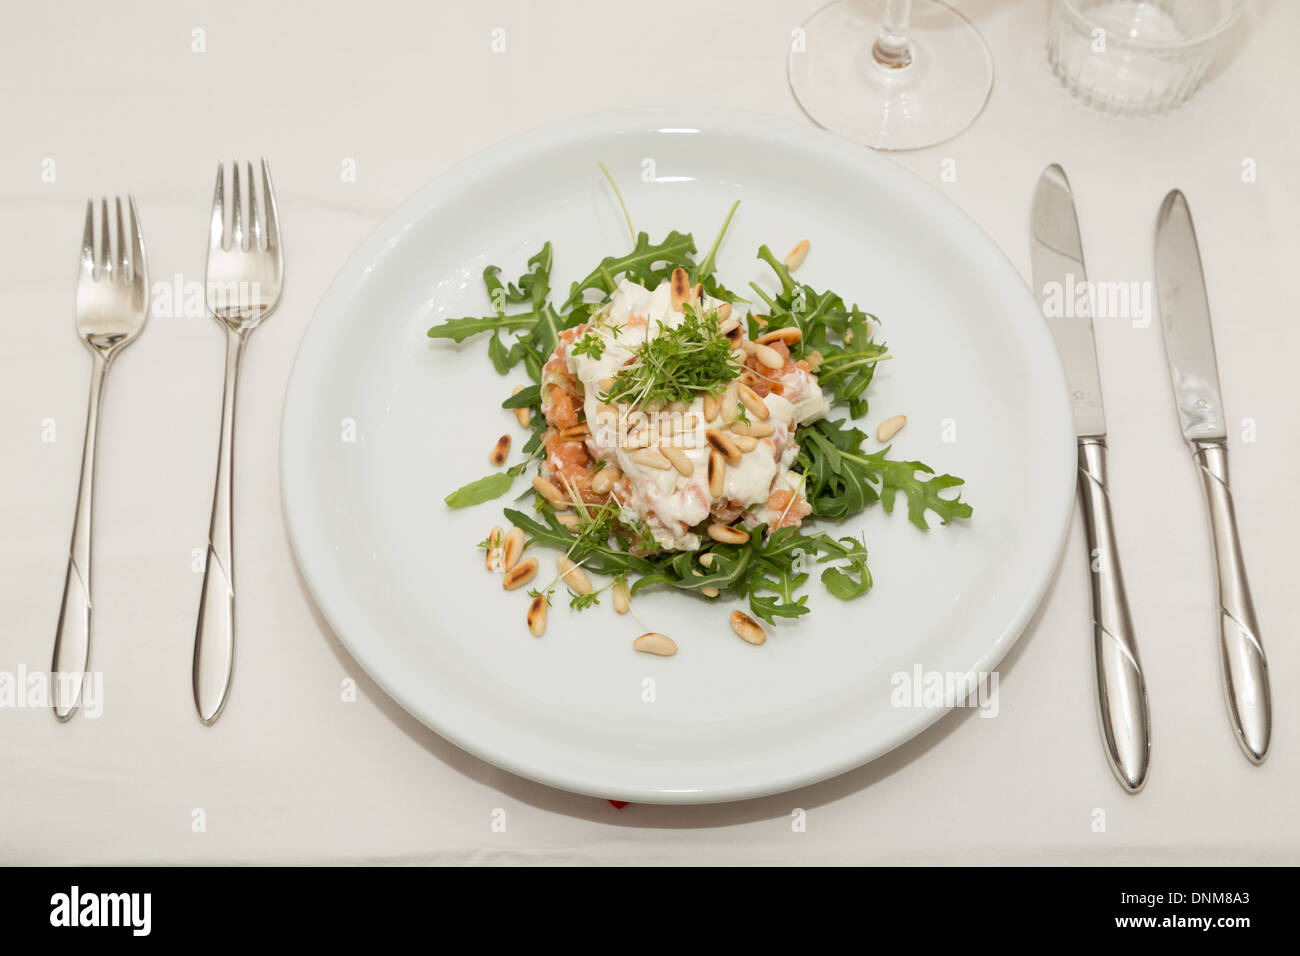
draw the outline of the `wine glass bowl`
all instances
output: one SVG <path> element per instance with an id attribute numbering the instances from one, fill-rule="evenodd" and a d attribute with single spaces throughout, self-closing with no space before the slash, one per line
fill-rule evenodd
<path id="1" fill-rule="evenodd" d="M 993 67 L 990 53 L 976 29 L 955 10 L 936 0 L 840 0 L 816 11 L 794 35 L 788 59 L 789 82 L 799 104 L 815 123 L 844 137 L 884 150 L 914 149 L 942 142 L 964 130 L 983 109 L 992 86 Z"/>

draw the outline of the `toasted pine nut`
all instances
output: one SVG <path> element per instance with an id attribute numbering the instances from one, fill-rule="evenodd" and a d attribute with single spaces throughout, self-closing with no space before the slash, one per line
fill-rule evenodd
<path id="1" fill-rule="evenodd" d="M 539 565 L 537 558 L 528 558 L 521 561 L 504 574 L 503 587 L 507 590 L 514 590 L 529 582 L 537 572 Z"/>
<path id="2" fill-rule="evenodd" d="M 802 332 L 800 328 L 792 326 L 787 328 L 776 329 L 762 334 L 755 340 L 757 344 L 764 344 L 769 345 L 773 342 L 778 341 L 784 342 L 788 347 L 802 339 Z"/>
<path id="3" fill-rule="evenodd" d="M 526 428 L 530 427 L 531 421 L 531 412 L 529 408 L 525 407 L 519 407 L 514 410 L 517 421 L 521 427 Z M 512 396 L 517 394 L 523 390 L 524 386 L 518 385 L 512 390 Z"/>
<path id="4" fill-rule="evenodd" d="M 762 365 L 771 369 L 779 369 L 784 366 L 785 360 L 783 356 L 769 345 L 754 343 L 752 351 Z"/>
<path id="5" fill-rule="evenodd" d="M 773 435 L 775 431 L 775 426 L 769 422 L 746 422 L 738 420 L 731 424 L 730 430 L 737 435 L 764 438 Z"/>
<path id="6" fill-rule="evenodd" d="M 569 531 L 575 533 L 579 532 L 581 525 L 581 520 L 577 515 L 570 513 L 563 513 L 556 516 L 558 521 Z"/>
<path id="7" fill-rule="evenodd" d="M 725 336 L 733 330 L 739 327 L 739 317 L 732 316 L 720 322 L 718 329 L 719 333 Z"/>
<path id="8" fill-rule="evenodd" d="M 725 460 L 722 454 L 714 449 L 709 452 L 708 475 L 708 480 L 710 495 L 716 499 L 721 498 L 724 490 Z"/>
<path id="9" fill-rule="evenodd" d="M 559 437 L 564 440 L 581 440 L 590 435 L 589 425 L 585 422 L 566 427 L 559 432 Z"/>
<path id="10" fill-rule="evenodd" d="M 787 269 L 792 272 L 798 269 L 804 261 L 810 248 L 809 240 L 805 239 L 799 242 L 796 246 L 792 248 L 785 258 L 784 263 Z"/>
<path id="11" fill-rule="evenodd" d="M 538 595 L 532 599 L 527 614 L 527 621 L 530 632 L 536 637 L 541 637 L 545 630 L 547 619 L 548 606 L 549 602 L 545 593 Z"/>
<path id="12" fill-rule="evenodd" d="M 719 410 L 719 400 L 713 393 L 705 393 L 702 400 L 703 406 L 703 417 L 706 422 L 711 422 L 716 418 Z"/>
<path id="13" fill-rule="evenodd" d="M 608 493 L 615 483 L 622 477 L 620 469 L 616 466 L 607 464 L 605 467 L 595 473 L 591 480 L 590 487 L 593 492 L 602 495 Z"/>
<path id="14" fill-rule="evenodd" d="M 877 439 L 882 442 L 886 442 L 893 438 L 901 428 L 905 425 L 907 420 L 905 415 L 896 415 L 884 421 L 878 426 L 877 433 Z"/>
<path id="15" fill-rule="evenodd" d="M 703 297 L 703 291 L 702 284 L 698 283 L 691 288 L 688 303 L 697 308 L 702 307 Z"/>
<path id="16" fill-rule="evenodd" d="M 708 552 L 701 555 L 698 562 L 706 569 L 711 569 L 716 560 L 716 556 L 713 552 Z"/>
<path id="17" fill-rule="evenodd" d="M 754 645 L 762 645 L 767 638 L 761 625 L 750 616 L 738 610 L 733 610 L 730 615 L 730 622 L 735 633 L 748 643 Z"/>
<path id="18" fill-rule="evenodd" d="M 733 436 L 715 429 L 707 429 L 706 434 L 706 439 L 712 447 L 725 456 L 728 461 L 734 464 L 739 463 L 742 459 L 742 452 L 733 439 Z"/>
<path id="19" fill-rule="evenodd" d="M 503 530 L 498 526 L 494 526 L 488 534 L 485 561 L 487 571 L 500 571 L 504 569 L 504 562 L 502 545 L 503 537 Z"/>
<path id="20" fill-rule="evenodd" d="M 815 350 L 808 355 L 806 359 L 812 371 L 817 371 L 824 360 L 824 357 L 819 350 Z"/>
<path id="21" fill-rule="evenodd" d="M 732 315 L 732 304 L 723 301 L 717 308 L 716 312 L 717 320 L 720 324 L 726 321 Z"/>
<path id="22" fill-rule="evenodd" d="M 557 510 L 566 510 L 570 509 L 570 503 L 560 490 L 551 482 L 541 476 L 537 476 L 532 479 L 532 487 L 540 494 Z"/>
<path id="23" fill-rule="evenodd" d="M 687 274 L 683 268 L 677 267 L 671 275 L 671 307 L 673 311 L 681 311 L 690 294 Z"/>
<path id="24" fill-rule="evenodd" d="M 579 594 L 590 594 L 593 589 L 592 583 L 585 571 L 565 555 L 558 555 L 557 560 L 557 568 L 561 577 L 573 591 Z"/>
<path id="25" fill-rule="evenodd" d="M 505 434 L 498 439 L 490 455 L 490 460 L 493 465 L 498 466 L 502 465 L 505 461 L 508 455 L 511 443 L 511 435 Z"/>
<path id="26" fill-rule="evenodd" d="M 757 446 L 758 440 L 754 437 L 738 434 L 734 434 L 731 439 L 742 452 L 749 452 L 754 450 Z"/>
<path id="27" fill-rule="evenodd" d="M 640 652 L 664 656 L 673 656 L 677 651 L 677 645 L 673 640 L 665 635 L 654 632 L 648 632 L 637 637 L 633 643 L 634 649 Z"/>
<path id="28" fill-rule="evenodd" d="M 650 428 L 642 428 L 627 437 L 624 447 L 628 449 L 636 449 L 648 447 L 650 440 Z"/>
<path id="29" fill-rule="evenodd" d="M 761 420 L 765 420 L 771 415 L 768 407 L 759 395 L 748 385 L 741 383 L 738 387 L 738 396 L 750 413 Z"/>
<path id="30" fill-rule="evenodd" d="M 766 327 L 769 323 L 769 319 L 767 316 L 759 315 L 754 315 L 753 318 L 756 324 L 760 327 Z"/>
<path id="31" fill-rule="evenodd" d="M 713 586 L 707 586 L 700 589 L 700 593 L 705 596 L 711 598 L 716 598 L 720 594 L 719 589 Z"/>
<path id="32" fill-rule="evenodd" d="M 630 608 L 630 596 L 625 585 L 621 581 L 614 584 L 612 590 L 612 602 L 616 612 L 619 614 L 626 614 Z"/>
<path id="33" fill-rule="evenodd" d="M 671 461 L 657 448 L 645 448 L 635 451 L 631 456 L 633 461 L 643 466 L 661 470 L 668 470 L 673 467 Z"/>
<path id="34" fill-rule="evenodd" d="M 731 526 L 718 523 L 709 524 L 707 531 L 710 538 L 722 543 L 737 544 L 747 543 L 750 539 L 749 534 Z"/>
<path id="35" fill-rule="evenodd" d="M 738 415 L 738 384 L 733 382 L 729 384 L 722 394 L 719 405 L 720 413 L 724 422 L 732 422 Z"/>
<path id="36" fill-rule="evenodd" d="M 738 321 L 736 325 L 730 328 L 723 333 L 730 342 L 733 350 L 743 347 L 744 337 L 744 330 Z"/>
<path id="37" fill-rule="evenodd" d="M 513 525 L 510 530 L 505 536 L 503 544 L 503 557 L 505 570 L 509 571 L 517 564 L 522 555 L 525 542 L 524 531 Z"/>
<path id="38" fill-rule="evenodd" d="M 681 449 L 668 445 L 661 445 L 659 450 L 670 462 L 675 469 L 682 475 L 689 478 L 693 475 L 694 467 L 692 461 Z"/>
<path id="39" fill-rule="evenodd" d="M 849 328 L 842 337 L 842 340 L 845 345 L 849 345 L 853 341 L 854 335 L 853 329 Z"/>

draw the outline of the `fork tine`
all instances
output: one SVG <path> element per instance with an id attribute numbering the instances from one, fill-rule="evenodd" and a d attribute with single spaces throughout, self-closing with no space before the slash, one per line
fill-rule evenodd
<path id="1" fill-rule="evenodd" d="M 116 244 L 117 254 L 116 259 L 118 280 L 127 281 L 131 275 L 128 248 L 125 231 L 125 221 L 120 197 L 115 197 L 116 229 Z"/>
<path id="2" fill-rule="evenodd" d="M 133 195 L 128 194 L 128 202 L 131 232 L 133 239 L 132 262 L 133 267 L 132 280 L 142 285 L 147 283 L 148 270 L 143 237 L 139 222 L 138 212 Z"/>
<path id="3" fill-rule="evenodd" d="M 232 248 L 244 249 L 244 236 L 242 221 L 242 208 L 239 166 L 237 160 L 232 165 L 232 217 L 231 221 L 232 229 Z"/>
<path id="4" fill-rule="evenodd" d="M 214 194 L 212 218 L 210 232 L 210 246 L 214 248 L 224 248 L 224 163 L 219 161 Z"/>
<path id="5" fill-rule="evenodd" d="M 267 160 L 263 157 L 261 161 L 263 177 L 263 193 L 266 210 L 266 225 L 267 249 L 272 250 L 279 248 L 280 240 L 278 222 L 278 209 Z"/>
<path id="6" fill-rule="evenodd" d="M 111 249 L 109 208 L 105 197 L 101 201 L 101 234 L 100 263 L 100 275 L 111 280 L 114 276 L 114 264 Z"/>
<path id="7" fill-rule="evenodd" d="M 261 220 L 257 198 L 256 182 L 253 165 L 250 160 L 247 164 L 247 184 L 249 213 L 250 249 L 258 252 L 263 248 Z"/>
<path id="8" fill-rule="evenodd" d="M 93 200 L 87 200 L 86 215 L 80 257 L 80 271 L 83 278 L 94 279 L 95 265 L 94 234 Z"/>

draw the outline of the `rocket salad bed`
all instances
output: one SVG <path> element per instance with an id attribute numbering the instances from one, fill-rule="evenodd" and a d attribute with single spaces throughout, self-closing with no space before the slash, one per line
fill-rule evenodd
<path id="1" fill-rule="evenodd" d="M 505 284 L 496 265 L 483 272 L 493 314 L 450 319 L 428 330 L 429 337 L 460 341 L 486 334 L 491 363 L 503 377 L 521 368 L 531 382 L 503 402 L 530 431 L 520 462 L 452 491 L 445 500 L 453 508 L 478 505 L 505 495 L 532 469 L 533 514 L 507 507 L 510 535 L 495 527 L 484 544 L 489 569 L 502 571 L 507 589 L 521 588 L 537 577 L 538 561 L 522 554 L 532 544 L 558 552 L 556 579 L 530 592 L 529 628 L 540 636 L 558 583 L 567 584 L 572 608 L 588 609 L 608 590 L 617 611 L 627 612 L 631 596 L 648 588 L 677 588 L 711 601 L 730 596 L 747 600 L 750 613 L 768 623 L 809 613 L 804 586 L 816 571 L 827 591 L 843 601 L 863 596 L 872 586 L 864 541 L 804 527 L 810 518 L 839 523 L 878 502 L 891 512 L 900 493 L 905 497 L 910 522 L 927 530 L 931 513 L 943 524 L 972 515 L 970 505 L 944 493 L 963 482 L 917 461 L 891 459 L 889 446 L 873 452 L 862 448 L 868 435 L 852 423 L 868 414 L 867 392 L 877 364 L 889 358 L 887 348 L 873 338 L 876 319 L 830 291 L 819 291 L 792 276 L 809 250 L 803 241 L 782 261 L 763 245 L 757 255 L 773 272 L 773 287 L 750 283 L 750 301 L 723 286 L 714 261 L 735 210 L 733 206 L 711 248 L 699 260 L 692 235 L 674 231 L 656 244 L 642 231 L 627 254 L 606 257 L 556 305 L 551 287 L 552 251 L 549 241 L 529 261 L 522 277 Z M 757 621 L 736 610 L 731 626 L 746 642 L 762 643 L 766 635 Z M 637 638 L 636 649 L 667 656 L 677 650 L 673 640 L 653 632 Z M 878 437 L 885 442 L 901 425 L 901 417 L 882 424 Z M 598 589 L 589 575 L 608 577 Z"/>

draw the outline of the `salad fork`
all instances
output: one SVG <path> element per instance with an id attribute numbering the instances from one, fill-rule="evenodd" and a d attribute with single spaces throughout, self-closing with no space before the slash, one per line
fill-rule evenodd
<path id="1" fill-rule="evenodd" d="M 89 660 L 92 602 L 92 524 L 93 490 L 100 407 L 107 375 L 114 357 L 141 333 L 148 315 L 148 277 L 144 242 L 134 199 L 128 195 L 130 238 L 129 243 L 120 196 L 114 199 L 115 225 L 110 227 L 110 208 L 106 198 L 101 200 L 101 235 L 98 262 L 95 253 L 94 200 L 87 203 L 77 288 L 76 327 L 79 336 L 92 353 L 92 371 L 77 503 L 52 660 L 54 712 L 59 721 L 67 721 L 77 709 Z"/>
<path id="2" fill-rule="evenodd" d="M 223 163 L 218 165 L 211 221 L 205 283 L 206 308 L 226 332 L 226 363 L 216 479 L 194 647 L 192 680 L 195 704 L 202 723 L 210 725 L 218 718 L 228 699 L 234 660 L 233 465 L 236 389 L 241 356 L 249 335 L 275 309 L 281 294 L 283 259 L 277 207 L 267 160 L 260 160 L 264 213 L 259 207 L 254 165 L 248 162 L 246 182 L 241 186 L 239 163 L 232 164 L 230 226 L 226 227 Z M 247 228 L 241 193 L 247 189 Z"/>

